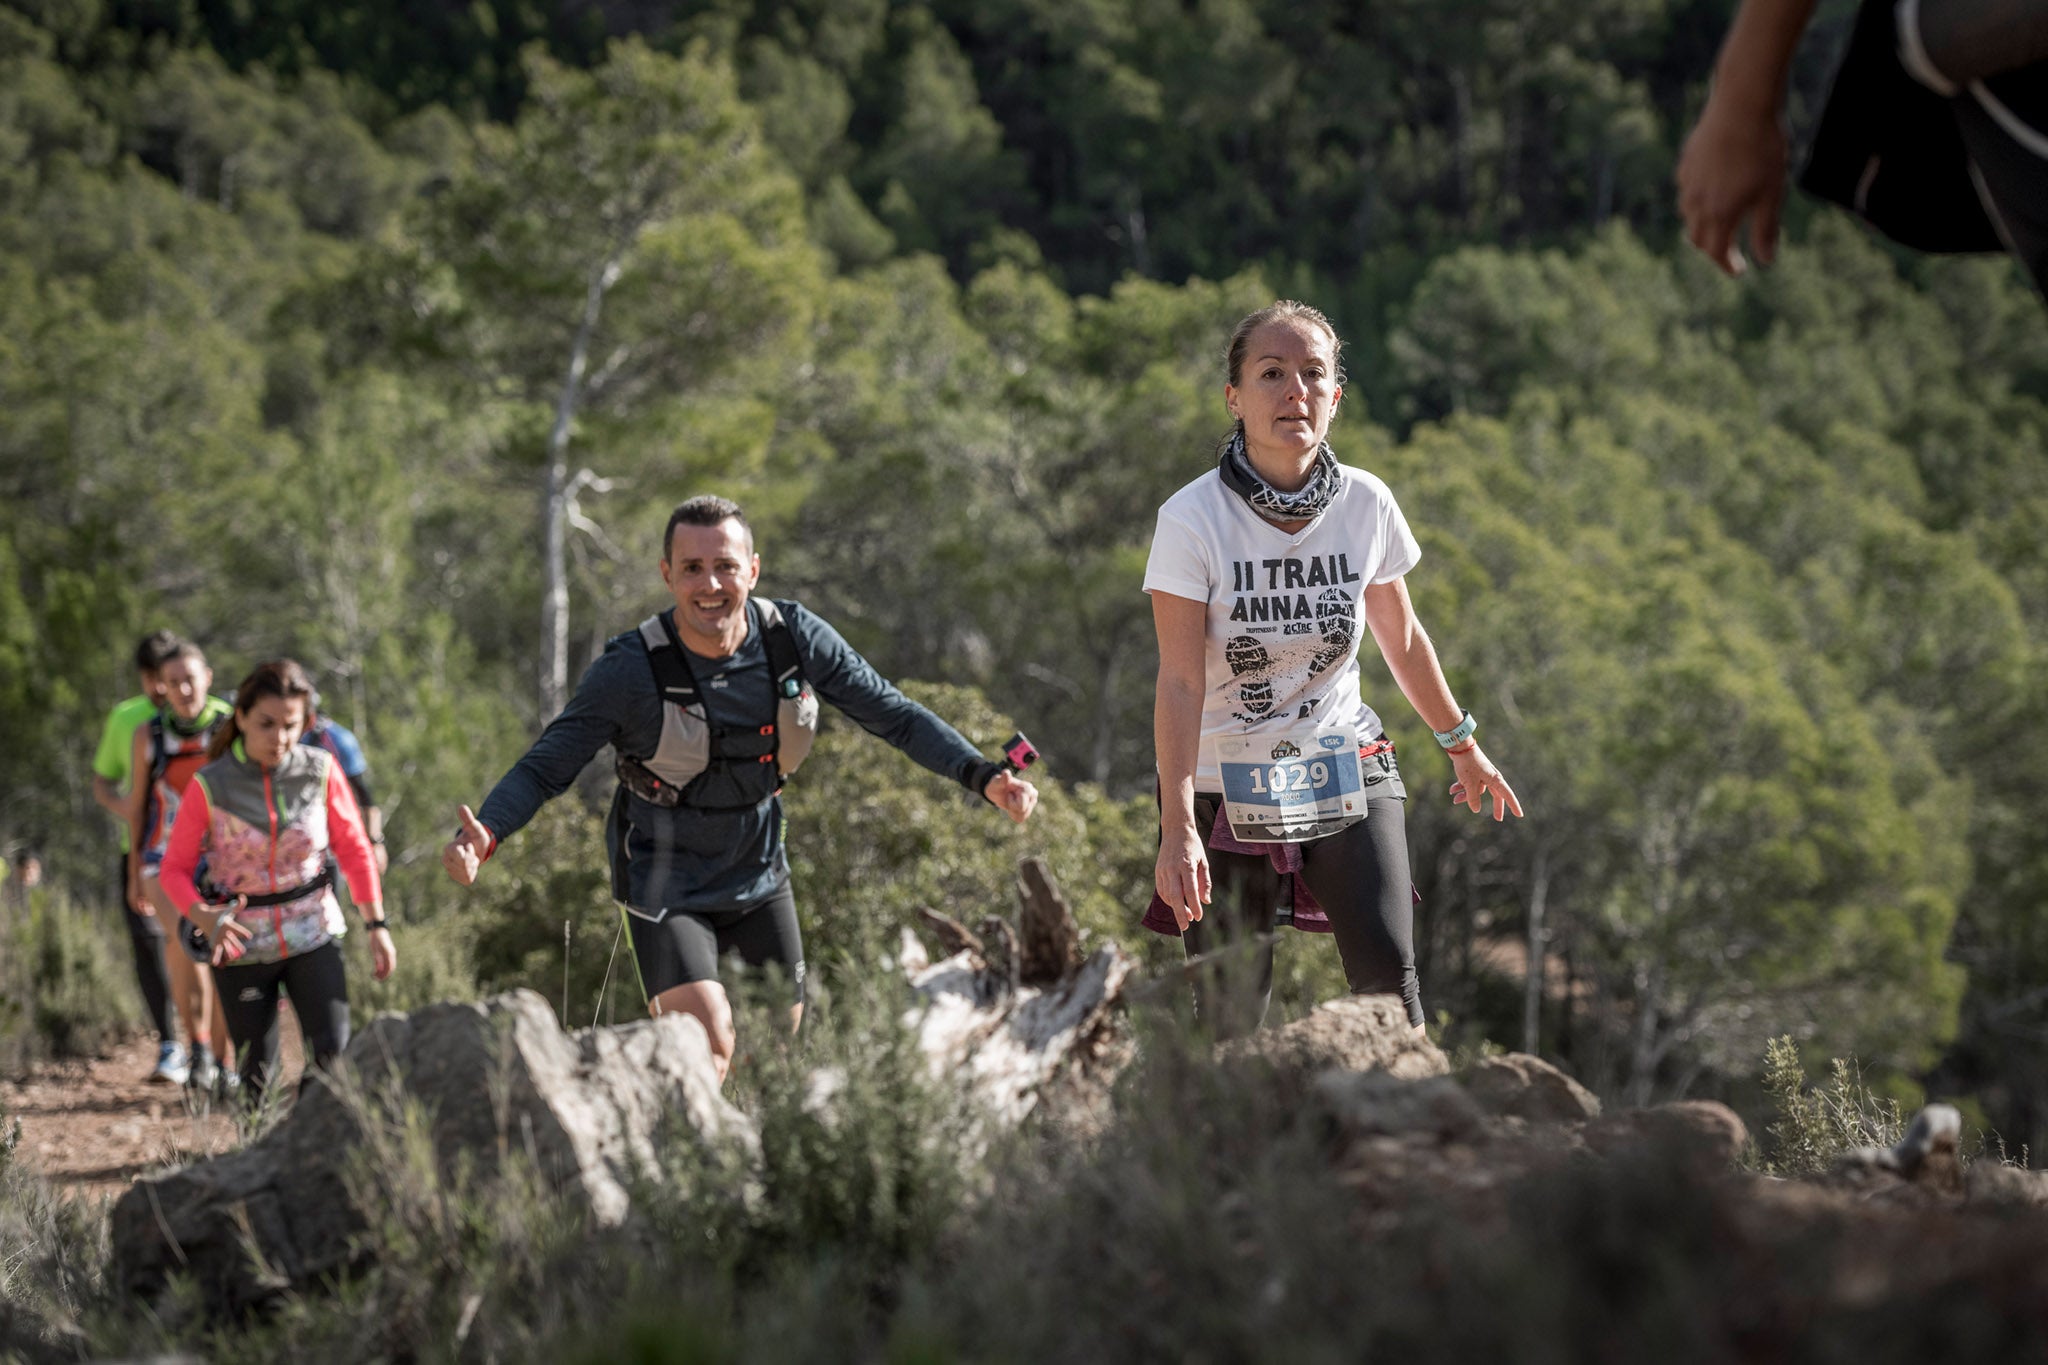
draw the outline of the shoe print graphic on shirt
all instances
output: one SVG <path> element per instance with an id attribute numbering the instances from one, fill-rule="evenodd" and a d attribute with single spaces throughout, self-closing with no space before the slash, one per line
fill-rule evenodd
<path id="1" fill-rule="evenodd" d="M 1262 644 L 1251 635 L 1234 636 L 1225 647 L 1225 659 L 1238 681 L 1238 692 L 1241 709 L 1235 714 L 1240 721 L 1252 722 L 1265 718 L 1273 709 L 1274 697 L 1270 673 L 1270 656 Z"/>
<path id="2" fill-rule="evenodd" d="M 1311 659 L 1308 669 L 1311 675 L 1320 673 L 1348 657 L 1356 647 L 1357 636 L 1356 603 L 1350 593 L 1340 588 L 1330 588 L 1321 593 L 1315 608 L 1323 646 Z"/>

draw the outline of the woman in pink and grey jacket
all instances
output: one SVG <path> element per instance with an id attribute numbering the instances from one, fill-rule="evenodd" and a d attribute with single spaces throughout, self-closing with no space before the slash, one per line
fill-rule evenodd
<path id="1" fill-rule="evenodd" d="M 276 1067 L 279 989 L 289 993 L 315 1067 L 325 1067 L 345 1049 L 349 1035 L 349 1011 L 340 939 L 347 930 L 325 861 L 331 848 L 369 931 L 374 973 L 382 981 L 396 964 L 395 950 L 383 913 L 374 851 L 347 779 L 328 751 L 299 744 L 313 689 L 300 664 L 283 658 L 261 664 L 240 684 L 231 714 L 214 737 L 207 764 L 194 775 L 179 808 L 162 866 L 161 884 L 182 916 L 197 925 L 211 947 L 219 994 L 238 1048 L 246 1095 L 256 1102 Z M 207 895 L 195 879 L 203 856 L 206 865 Z"/>

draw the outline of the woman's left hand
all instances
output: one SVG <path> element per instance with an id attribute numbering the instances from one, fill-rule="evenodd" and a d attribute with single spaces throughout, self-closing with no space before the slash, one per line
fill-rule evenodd
<path id="1" fill-rule="evenodd" d="M 1449 790 L 1451 801 L 1467 805 L 1475 813 L 1482 812 L 1485 795 L 1490 791 L 1493 797 L 1493 818 L 1502 822 L 1510 812 L 1519 817 L 1524 814 L 1521 804 L 1504 777 L 1475 743 L 1468 749 L 1450 756 L 1457 776 Z"/>
<path id="2" fill-rule="evenodd" d="M 387 979 L 395 968 L 396 962 L 395 944 L 388 928 L 369 930 L 368 940 L 372 955 L 374 978 L 379 981 Z"/>

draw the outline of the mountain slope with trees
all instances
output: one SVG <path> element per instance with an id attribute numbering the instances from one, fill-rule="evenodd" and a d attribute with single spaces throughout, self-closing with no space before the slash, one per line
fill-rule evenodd
<path id="1" fill-rule="evenodd" d="M 472 6 L 404 27 L 383 7 L 0 5 L 0 734 L 0 850 L 39 847 L 66 902 L 105 919 L 108 828 L 89 798 L 88 749 L 140 632 L 169 624 L 206 644 L 225 685 L 255 658 L 294 653 L 369 747 L 397 845 L 390 899 L 415 945 L 388 1001 L 518 982 L 559 988 L 558 918 L 602 925 L 600 853 L 588 812 L 566 806 L 516 841 L 467 901 L 437 879 L 450 811 L 487 789 L 601 642 L 655 604 L 659 527 L 678 496 L 715 487 L 754 511 L 769 591 L 815 604 L 888 674 L 972 688 L 1037 737 L 1078 816 L 1047 850 L 1063 882 L 1097 887 L 1091 928 L 1134 940 L 1149 871 L 1151 628 L 1139 581 L 1157 503 L 1206 467 L 1222 427 L 1219 349 L 1234 318 L 1281 293 L 1323 304 L 1352 342 L 1338 454 L 1388 478 L 1425 543 L 1414 598 L 1534 819 L 1504 831 L 1444 807 L 1434 743 L 1402 705 L 1384 704 L 1410 775 L 1426 998 L 1458 1034 L 1547 1051 L 1610 1096 L 1743 1095 L 1771 1035 L 1966 1099 L 2017 1148 L 2048 1121 L 2048 1069 L 2037 1059 L 2048 838 L 2030 817 L 2048 717 L 2032 683 L 2047 639 L 2048 321 L 2004 262 L 1902 259 L 1835 214 L 1801 214 L 1779 266 L 1737 286 L 1682 253 L 1670 217 L 1669 166 L 1727 8 L 1717 4 L 1295 6 L 1014 0 L 1001 5 Z M 820 949 L 856 962 L 924 883 L 821 831 L 799 891 Z M 869 745 L 803 774 L 791 818 L 838 819 L 804 794 L 881 783 L 949 829 L 965 811 Z M 1310 942 L 1285 955 L 1285 1008 L 1337 987 L 1333 955 Z M 1829 5 L 1796 82 L 1810 104 L 1848 7 Z M 1004 897 L 1005 843 L 949 862 Z M 1498 966 L 1501 945 L 1534 943 L 1539 990 Z M 548 605 L 549 535 L 566 572 Z"/>

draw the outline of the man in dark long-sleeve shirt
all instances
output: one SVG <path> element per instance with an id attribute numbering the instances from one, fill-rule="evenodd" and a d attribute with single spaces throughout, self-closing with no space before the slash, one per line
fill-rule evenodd
<path id="1" fill-rule="evenodd" d="M 1036 804 L 1035 788 L 974 749 L 958 732 L 882 678 L 829 624 L 794 601 L 749 602 L 760 564 L 742 510 L 725 499 L 700 496 L 675 509 L 666 532 L 662 576 L 676 602 L 673 612 L 614 638 L 585 674 L 570 702 L 474 813 L 463 807 L 461 833 L 443 849 L 443 864 L 458 883 L 468 885 L 499 844 L 525 825 L 546 801 L 560 794 L 607 743 L 624 758 L 655 764 L 694 745 L 697 774 L 618 793 L 608 831 L 613 877 L 651 1013 L 688 1012 L 705 1025 L 721 1075 L 733 1051 L 732 1011 L 717 976 L 718 957 L 736 950 L 749 965 L 779 964 L 792 975 L 800 991 L 791 1018 L 800 1017 L 803 961 L 783 836 L 778 769 L 787 765 L 797 688 L 776 675 L 768 635 L 777 616 L 786 629 L 803 685 L 934 773 L 956 780 L 1022 823 Z M 697 706 L 666 704 L 650 656 L 650 640 L 683 650 Z"/>

